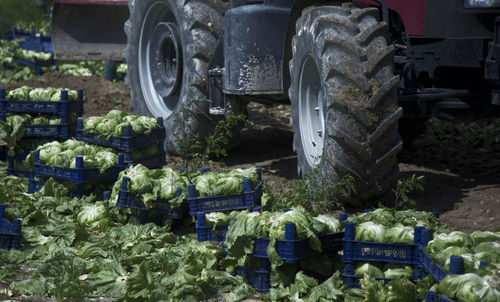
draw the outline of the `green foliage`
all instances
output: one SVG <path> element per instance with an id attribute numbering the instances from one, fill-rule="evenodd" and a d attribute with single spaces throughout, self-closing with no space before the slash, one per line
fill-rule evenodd
<path id="1" fill-rule="evenodd" d="M 212 100 L 205 99 L 203 100 L 192 100 L 181 105 L 178 111 L 175 113 L 174 120 L 180 130 L 173 134 L 175 143 L 178 147 L 179 154 L 183 159 L 183 166 L 187 168 L 189 172 L 193 172 L 204 166 L 208 166 L 212 164 L 211 157 L 219 158 L 228 156 L 226 148 L 233 136 L 233 131 L 244 126 L 249 127 L 254 127 L 253 123 L 247 120 L 245 115 L 225 115 L 222 120 L 217 121 L 209 133 L 204 138 L 198 133 L 193 133 L 191 126 L 198 119 L 200 114 L 198 107 L 198 103 L 210 103 Z"/>
<path id="2" fill-rule="evenodd" d="M 417 205 L 417 201 L 409 197 L 408 194 L 416 190 L 424 191 L 425 176 L 417 176 L 414 174 L 409 178 L 402 180 L 403 179 L 398 180 L 397 184 L 395 189 L 392 189 L 395 195 L 395 202 L 394 209 L 415 209 Z"/>
<path id="3" fill-rule="evenodd" d="M 269 187 L 265 187 L 264 191 L 263 202 L 265 204 L 264 208 L 271 211 L 279 211 L 297 206 L 301 206 L 309 212 L 314 214 L 327 212 L 344 208 L 342 202 L 350 197 L 355 193 L 354 178 L 349 175 L 345 176 L 336 183 L 327 181 L 325 177 L 320 172 L 318 168 L 314 168 L 311 172 L 303 176 L 303 178 L 297 182 L 295 186 L 286 189 L 282 187 L 279 194 L 274 194 Z"/>
<path id="4" fill-rule="evenodd" d="M 33 30 L 36 32 L 43 32 L 45 36 L 49 34 L 50 18 L 48 12 L 38 8 L 32 0 L 2 0 L 0 3 L 0 34 L 8 34 L 12 32 L 12 28 L 15 26 L 29 32 Z"/>

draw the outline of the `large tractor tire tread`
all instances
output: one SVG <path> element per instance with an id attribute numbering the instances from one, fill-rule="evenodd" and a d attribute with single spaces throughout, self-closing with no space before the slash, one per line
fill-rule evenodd
<path id="1" fill-rule="evenodd" d="M 315 6 L 305 9 L 297 22 L 296 34 L 292 42 L 293 57 L 289 66 L 292 79 L 289 94 L 292 104 L 292 115 L 294 130 L 294 148 L 298 154 L 298 170 L 303 174 L 309 172 L 312 168 L 306 160 L 301 139 L 298 106 L 298 76 L 304 58 L 309 55 L 314 58 L 321 76 L 323 95 L 327 95 L 325 123 L 326 132 L 323 155 L 319 164 L 324 174 L 337 181 L 347 174 L 354 176 L 358 200 L 363 201 L 371 200 L 388 192 L 397 179 L 399 171 L 396 156 L 403 146 L 398 133 L 398 120 L 402 115 L 402 109 L 397 106 L 397 90 L 399 79 L 393 72 L 394 47 L 387 44 L 385 37 L 388 28 L 386 22 L 378 22 L 378 12 L 376 8 L 357 8 L 349 3 L 341 6 L 327 5 Z"/>
<path id="2" fill-rule="evenodd" d="M 223 14 L 229 7 L 230 2 L 222 0 L 143 0 L 139 1 L 129 0 L 130 19 L 123 25 L 129 42 L 125 50 L 125 57 L 128 63 L 129 73 L 127 80 L 131 89 L 131 96 L 130 107 L 139 115 L 158 116 L 158 113 L 152 112 L 146 102 L 141 86 L 138 58 L 138 52 L 142 25 L 149 8 L 155 3 L 160 2 L 166 5 L 174 16 L 182 43 L 183 67 L 182 81 L 179 94 L 177 95 L 178 103 L 169 116 L 163 117 L 166 130 L 166 146 L 169 153 L 179 154 L 180 152 L 175 134 L 196 135 L 202 138 L 207 136 L 216 124 L 217 117 L 209 115 L 209 103 L 205 101 L 208 97 L 207 73 L 209 64 L 217 45 L 218 40 L 223 31 Z M 182 128 L 176 120 L 184 118 L 180 112 L 179 107 L 189 103 L 191 116 L 186 127 Z M 243 111 L 246 112 L 246 107 L 241 106 Z"/>

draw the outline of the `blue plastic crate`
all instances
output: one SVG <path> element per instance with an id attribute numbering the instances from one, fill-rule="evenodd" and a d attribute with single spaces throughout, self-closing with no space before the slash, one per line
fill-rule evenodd
<path id="1" fill-rule="evenodd" d="M 321 243 L 322 251 L 320 252 L 312 249 L 307 239 L 298 239 L 297 236 L 295 223 L 287 223 L 285 226 L 285 240 L 277 240 L 275 247 L 278 254 L 283 261 L 287 263 L 295 263 L 305 258 L 306 257 L 323 253 L 329 253 L 341 250 L 343 246 L 343 242 L 344 232 L 333 233 L 317 236 Z M 270 241 L 269 239 L 255 239 L 254 250 L 252 256 L 259 258 L 268 258 L 266 250 Z"/>
<path id="2" fill-rule="evenodd" d="M 350 275 L 344 273 L 342 276 L 344 284 L 348 287 L 351 288 L 361 288 L 360 281 L 363 277 L 364 276 Z M 396 279 L 382 278 L 377 277 L 374 279 L 379 280 L 383 280 L 384 282 L 384 286 L 391 281 Z"/>
<path id="3" fill-rule="evenodd" d="M 5 209 L 5 205 L 0 204 L 0 248 L 9 250 L 10 249 L 20 249 L 21 242 L 22 236 L 22 219 L 16 219 L 11 223 L 5 218 L 3 218 Z"/>
<path id="4" fill-rule="evenodd" d="M 84 104 L 83 91 L 78 89 L 78 100 L 72 101 L 68 101 L 68 93 L 65 89 L 61 91 L 61 98 L 59 101 L 33 100 L 6 100 L 6 89 L 0 89 L 0 112 L 5 113 L 37 113 L 52 114 L 66 116 L 71 113 L 82 114 L 84 109 Z"/>
<path id="5" fill-rule="evenodd" d="M 55 137 L 65 139 L 71 138 L 74 133 L 74 128 L 70 125 L 66 123 L 61 122 L 61 124 L 57 125 L 25 125 L 26 131 L 24 135 L 26 137 Z"/>
<path id="6" fill-rule="evenodd" d="M 127 185 L 130 180 L 128 177 L 123 177 L 116 205 L 116 207 L 121 208 L 125 208 L 136 209 L 147 212 L 150 211 L 169 215 L 170 216 L 175 219 L 180 219 L 184 218 L 185 211 L 185 207 L 181 206 L 175 209 L 171 209 L 170 205 L 169 200 L 165 199 L 160 199 L 152 202 L 152 208 L 147 209 L 141 199 L 133 194 L 128 192 Z M 180 196 L 183 190 L 179 187 L 176 192 L 176 196 Z"/>
<path id="7" fill-rule="evenodd" d="M 80 199 L 85 196 L 87 196 L 95 192 L 95 187 L 92 186 L 88 188 L 84 187 L 89 183 L 83 183 L 76 185 L 76 188 L 69 189 L 68 196 L 72 198 L 76 197 L 76 198 Z M 35 180 L 34 176 L 28 179 L 28 193 L 31 194 L 37 192 L 45 185 L 46 181 L 44 180 Z"/>
<path id="8" fill-rule="evenodd" d="M 350 288 L 361 288 L 359 281 L 364 277 L 354 274 L 355 266 L 353 262 L 349 262 L 344 264 L 344 272 L 342 276 L 344 281 L 345 285 Z M 425 277 L 426 274 L 422 266 L 418 265 L 413 266 L 414 272 L 413 281 L 415 282 Z M 384 280 L 384 285 L 395 279 L 387 278 L 374 278 L 377 280 Z"/>
<path id="9" fill-rule="evenodd" d="M 33 178 L 35 177 L 31 177 L 28 181 L 28 193 L 31 194 L 39 191 L 45 184 L 45 182 L 43 181 L 38 181 Z"/>
<path id="10" fill-rule="evenodd" d="M 243 179 L 243 192 L 238 194 L 223 195 L 204 197 L 197 197 L 196 185 L 192 184 L 188 184 L 188 195 L 187 199 L 189 206 L 189 213 L 192 217 L 200 213 L 205 213 L 238 210 L 252 209 L 260 206 L 261 202 L 263 182 L 261 176 L 261 168 L 257 168 L 259 183 L 252 189 L 251 180 L 247 178 Z"/>
<path id="11" fill-rule="evenodd" d="M 421 253 L 422 265 L 426 272 L 431 275 L 436 282 L 441 282 L 447 275 L 458 274 L 464 274 L 464 265 L 463 258 L 459 256 L 454 255 L 450 257 L 450 268 L 449 272 L 445 272 L 444 268 L 437 263 L 433 261 L 431 256 L 426 252 L 422 248 Z M 483 265 L 487 263 L 483 262 Z"/>
<path id="12" fill-rule="evenodd" d="M 36 150 L 33 148 L 27 148 L 21 151 L 20 151 L 16 147 L 14 156 L 8 156 L 8 152 L 7 148 L 5 151 L 7 162 L 7 175 L 11 176 L 9 175 L 25 178 L 32 178 L 34 174 L 34 169 L 27 169 L 23 166 L 23 162 L 31 151 Z"/>
<path id="13" fill-rule="evenodd" d="M 256 269 L 249 267 L 238 267 L 237 270 L 238 275 L 243 277 L 254 288 L 257 293 L 262 294 L 268 292 L 270 288 L 270 262 L 266 259 L 260 259 L 259 263 L 259 267 Z"/>
<path id="14" fill-rule="evenodd" d="M 99 168 L 84 168 L 83 161 L 83 157 L 79 156 L 76 156 L 76 168 L 54 167 L 39 163 L 39 151 L 35 151 L 35 177 L 52 177 L 56 179 L 64 179 L 76 184 L 99 181 L 113 181 L 117 179 L 120 172 L 124 170 L 126 167 L 123 154 L 118 154 L 118 165 L 114 167 L 107 169 L 104 173 L 100 173 Z"/>
<path id="15" fill-rule="evenodd" d="M 37 75 L 41 75 L 43 74 L 42 67 L 52 66 L 56 63 L 55 62 L 53 54 L 52 53 L 52 58 L 49 60 L 44 61 L 40 61 L 35 57 L 31 60 L 22 59 L 22 58 L 13 57 L 13 62 L 35 69 L 36 76 Z"/>
<path id="16" fill-rule="evenodd" d="M 15 176 L 21 178 L 30 178 L 34 177 L 34 170 L 28 170 L 9 168 L 8 166 L 7 171 L 7 175 L 10 176 Z M 10 161 L 9 164 L 10 166 Z"/>
<path id="17" fill-rule="evenodd" d="M 437 295 L 436 297 L 436 293 L 431 291 L 429 291 L 428 293 L 427 291 L 426 302 L 455 302 L 455 300 L 448 298 L 442 295 Z"/>
<path id="18" fill-rule="evenodd" d="M 12 156 L 8 156 L 8 150 L 6 147 L 5 152 L 6 159 L 11 160 L 16 160 L 21 161 L 25 160 L 30 153 L 31 152 L 35 150 L 37 148 L 25 148 L 21 150 L 17 147 L 14 150 L 14 155 Z"/>
<path id="19" fill-rule="evenodd" d="M 211 241 L 216 242 L 224 242 L 226 234 L 228 229 L 228 225 L 224 225 L 218 226 L 214 230 L 213 226 L 207 225 L 205 223 L 205 213 L 199 213 L 197 216 L 197 222 L 195 228 L 197 232 L 197 238 L 199 242 Z"/>
<path id="20" fill-rule="evenodd" d="M 162 118 L 157 119 L 160 127 L 154 130 L 149 134 L 134 135 L 131 127 L 130 126 L 123 128 L 123 136 L 113 136 L 108 140 L 97 138 L 102 134 L 98 133 L 88 133 L 84 131 L 83 118 L 78 118 L 77 125 L 76 136 L 77 140 L 102 146 L 115 148 L 124 152 L 129 153 L 138 149 L 152 144 L 153 143 L 163 144 L 166 134 Z"/>
<path id="21" fill-rule="evenodd" d="M 154 169 L 161 168 L 166 165 L 166 152 L 162 150 L 160 153 L 145 158 L 134 160 L 132 159 L 132 155 L 129 153 L 125 153 L 124 161 L 127 166 L 130 166 L 140 164 L 150 169 Z"/>
<path id="22" fill-rule="evenodd" d="M 343 262 L 363 261 L 367 262 L 372 261 L 377 261 L 406 264 L 419 265 L 421 261 L 420 256 L 420 247 L 422 244 L 422 233 L 424 229 L 423 227 L 415 227 L 414 236 L 414 244 L 387 243 L 381 242 L 370 242 L 354 240 L 355 236 L 355 224 L 347 222 L 345 226 L 344 249 Z"/>
<path id="23" fill-rule="evenodd" d="M 42 52 L 53 53 L 52 41 L 50 36 L 45 36 L 41 33 L 37 36 L 35 35 L 31 36 L 24 41 L 19 44 L 19 45 L 22 49 L 31 50 L 39 52 Z"/>
<path id="24" fill-rule="evenodd" d="M 26 130 L 23 137 L 55 137 L 59 138 L 66 139 L 73 137 L 75 131 L 74 124 L 72 125 L 68 123 L 68 118 L 63 116 L 59 125 L 47 125 L 49 124 L 41 125 L 35 125 L 25 124 L 24 126 Z M 5 121 L 6 117 L 5 113 L 0 113 L 0 120 Z"/>

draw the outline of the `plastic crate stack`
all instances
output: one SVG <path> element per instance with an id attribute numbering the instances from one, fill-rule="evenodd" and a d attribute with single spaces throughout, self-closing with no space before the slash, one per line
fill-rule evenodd
<path id="1" fill-rule="evenodd" d="M 33 31 L 29 34 L 21 31 L 17 31 L 15 28 L 12 35 L 15 38 L 22 38 L 25 40 L 20 42 L 18 47 L 15 50 L 19 48 L 25 50 L 39 52 L 43 52 L 51 54 L 50 59 L 46 60 L 40 60 L 35 56 L 31 59 L 24 58 L 18 57 L 15 54 L 12 59 L 13 62 L 29 67 L 35 70 L 36 75 L 41 75 L 43 73 L 42 67 L 46 67 L 55 65 L 54 55 L 51 38 L 50 36 L 45 36 L 41 33 L 37 34 Z"/>
<path id="2" fill-rule="evenodd" d="M 0 248 L 9 250 L 10 249 L 19 249 L 20 247 L 22 236 L 21 230 L 22 228 L 22 219 L 15 219 L 12 223 L 5 218 L 3 218 L 5 209 L 5 205 L 0 204 Z"/>
<path id="3" fill-rule="evenodd" d="M 208 241 L 223 242 L 229 225 L 215 227 L 215 231 L 213 227 L 205 224 L 205 214 L 215 212 L 225 212 L 237 210 L 247 210 L 260 211 L 263 181 L 262 180 L 262 169 L 258 167 L 257 170 L 259 182 L 254 188 L 250 178 L 243 178 L 243 193 L 216 196 L 198 197 L 196 187 L 193 183 L 188 185 L 188 195 L 187 199 L 189 207 L 189 215 L 197 217 L 196 229 L 199 242 Z M 239 268 L 238 273 L 246 278 L 254 287 L 257 291 L 264 292 L 269 289 L 269 263 L 268 259 L 263 259 L 263 261 L 259 261 L 259 269 L 250 271 L 250 268 Z M 202 174 L 209 170 L 205 168 L 201 170 Z"/>
<path id="4" fill-rule="evenodd" d="M 214 232 L 212 227 L 205 224 L 205 214 L 215 212 L 225 212 L 237 210 L 251 210 L 260 211 L 263 184 L 262 177 L 262 168 L 256 167 L 257 171 L 259 182 L 254 188 L 250 178 L 244 178 L 242 182 L 243 188 L 243 193 L 225 195 L 202 197 L 198 197 L 195 184 L 189 184 L 187 201 L 189 206 L 189 215 L 197 217 L 196 229 L 199 242 L 208 241 L 221 242 L 225 240 L 225 235 L 228 226 L 218 226 Z M 201 168 L 201 174 L 208 172 L 208 168 Z"/>
<path id="5" fill-rule="evenodd" d="M 61 91 L 61 101 L 33 100 L 6 100 L 6 89 L 0 89 L 0 120 L 6 120 L 8 114 L 27 114 L 34 115 L 42 114 L 60 117 L 61 123 L 57 125 L 24 125 L 25 129 L 24 137 L 29 138 L 42 138 L 67 139 L 74 135 L 76 128 L 76 124 L 71 122 L 71 115 L 75 114 L 80 117 L 83 113 L 83 91 L 78 89 L 78 100 L 72 101 L 68 101 L 68 92 L 64 90 Z M 9 156 L 5 155 L 8 162 L 8 175 L 33 178 L 33 170 L 26 170 L 23 166 L 22 162 L 33 149 L 25 149 L 21 151 L 18 149 L 14 149 L 15 155 Z M 2 152 L 7 153 L 6 147 Z"/>
<path id="6" fill-rule="evenodd" d="M 295 223 L 287 223 L 285 226 L 285 239 L 276 241 L 275 249 L 282 260 L 286 263 L 297 263 L 307 257 L 324 254 L 338 253 L 343 247 L 344 232 L 331 233 L 317 236 L 321 243 L 321 252 L 314 250 L 310 245 L 308 239 L 298 239 Z M 245 278 L 253 286 L 257 292 L 262 293 L 268 292 L 270 288 L 270 265 L 269 258 L 266 251 L 271 239 L 262 238 L 260 239 L 255 239 L 254 250 L 252 256 L 258 260 L 258 268 L 246 267 L 242 267 L 238 268 L 238 274 Z"/>
<path id="7" fill-rule="evenodd" d="M 128 182 L 131 180 L 127 177 L 123 177 L 117 200 L 116 207 L 124 209 L 132 209 L 138 211 L 138 218 L 141 223 L 155 222 L 151 214 L 156 213 L 170 216 L 173 219 L 179 220 L 184 218 L 186 213 L 186 207 L 182 206 L 174 209 L 170 207 L 170 203 L 168 199 L 160 199 L 152 202 L 151 207 L 148 209 L 140 198 L 134 194 L 128 191 Z M 182 194 L 182 188 L 178 187 L 176 193 L 176 198 Z"/>
<path id="8" fill-rule="evenodd" d="M 166 134 L 162 118 L 156 119 L 159 127 L 148 134 L 134 134 L 131 126 L 124 127 L 122 136 L 112 136 L 106 139 L 98 132 L 89 133 L 84 131 L 84 119 L 80 117 L 77 121 L 77 131 L 76 139 L 88 143 L 115 149 L 123 155 L 123 160 L 125 167 L 138 164 L 141 164 L 150 169 L 156 169 L 161 168 L 166 165 L 166 152 L 164 148 L 164 142 Z M 177 209 L 171 209 L 168 200 L 158 200 L 154 202 L 152 209 L 147 209 L 143 202 L 137 196 L 127 191 L 127 185 L 130 179 L 126 177 L 123 177 L 116 207 L 127 209 L 137 209 L 140 222 L 146 222 L 152 212 L 168 215 L 175 219 L 180 219 L 184 217 L 185 209 L 181 208 Z M 134 155 L 144 149 L 155 145 L 159 147 L 160 152 L 143 158 L 136 158 Z M 182 193 L 179 188 L 177 195 Z"/>
<path id="9" fill-rule="evenodd" d="M 322 252 L 318 252 L 311 247 L 308 239 L 299 239 L 297 235 L 296 226 L 293 222 L 285 224 L 285 239 L 276 241 L 275 249 L 282 260 L 286 263 L 297 263 L 309 256 L 324 254 L 338 253 L 343 247 L 344 232 L 331 233 L 317 236 L 321 243 Z M 250 256 L 256 265 L 251 265 L 239 267 L 236 273 L 246 279 L 254 288 L 259 293 L 264 293 L 269 291 L 270 287 L 270 278 L 271 272 L 269 258 L 267 254 L 267 248 L 270 242 L 270 238 L 256 238 L 254 241 L 254 248 L 253 252 Z M 198 241 L 209 241 L 224 242 L 228 226 L 217 226 L 214 231 L 213 227 L 205 224 L 205 213 L 199 213 L 197 216 L 197 223 L 196 228 L 198 237 Z M 342 214 L 341 221 L 346 219 L 348 215 Z M 260 211 L 260 208 L 254 208 L 253 211 Z"/>
<path id="10" fill-rule="evenodd" d="M 141 164 L 151 169 L 162 168 L 166 163 L 166 153 L 164 147 L 164 142 L 166 134 L 162 118 L 158 118 L 157 120 L 159 127 L 151 132 L 150 134 L 133 134 L 132 127 L 130 126 L 124 127 L 122 136 L 112 136 L 108 139 L 102 138 L 102 134 L 97 132 L 89 133 L 84 131 L 84 122 L 83 118 L 77 118 L 76 139 L 88 143 L 115 149 L 118 152 L 124 154 L 124 162 L 127 166 Z M 160 149 L 159 153 L 143 158 L 135 158 L 134 153 L 156 144 Z"/>
<path id="11" fill-rule="evenodd" d="M 343 255 L 344 269 L 343 279 L 345 284 L 351 288 L 355 287 L 360 288 L 359 280 L 364 277 L 354 275 L 355 265 L 358 262 L 373 262 L 392 263 L 410 265 L 414 268 L 414 280 L 419 280 L 426 276 L 426 272 L 422 263 L 422 250 L 432 238 L 432 230 L 426 229 L 422 227 L 415 227 L 414 232 L 414 244 L 376 242 L 360 241 L 355 240 L 355 223 L 346 223 L 345 228 L 345 236 L 343 241 L 344 249 Z M 386 285 L 391 279 L 383 278 L 375 278 L 378 280 L 383 280 Z"/>

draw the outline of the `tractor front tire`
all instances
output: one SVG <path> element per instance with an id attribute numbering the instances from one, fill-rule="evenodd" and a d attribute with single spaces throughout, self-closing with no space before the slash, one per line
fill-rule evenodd
<path id="1" fill-rule="evenodd" d="M 166 145 L 168 153 L 184 155 L 178 140 L 189 135 L 195 135 L 204 138 L 211 132 L 217 119 L 209 114 L 207 73 L 209 63 L 216 48 L 217 42 L 223 31 L 223 14 L 228 8 L 229 2 L 222 0 L 145 0 L 137 1 L 129 0 L 130 19 L 123 25 L 127 36 L 127 46 L 125 50 L 125 56 L 128 66 L 128 74 L 127 79 L 131 92 L 130 106 L 136 114 L 163 118 L 166 131 Z M 242 105 L 240 111 L 234 114 L 246 113 L 246 106 Z"/>
<path id="2" fill-rule="evenodd" d="M 386 41 L 387 23 L 378 21 L 378 10 L 374 8 L 358 8 L 349 3 L 340 6 L 328 5 L 313 6 L 305 9 L 296 24 L 296 34 L 292 41 L 293 56 L 289 64 L 291 79 L 289 94 L 292 106 L 292 121 L 294 132 L 294 149 L 297 153 L 299 174 L 306 174 L 316 166 L 327 181 L 337 182 L 347 175 L 354 176 L 356 195 L 350 202 L 355 204 L 373 201 L 389 192 L 396 181 L 399 173 L 397 155 L 402 148 L 402 142 L 398 132 L 398 120 L 402 115 L 402 110 L 397 104 L 397 89 L 400 78 L 393 73 L 394 51 L 393 46 L 388 46 Z"/>

